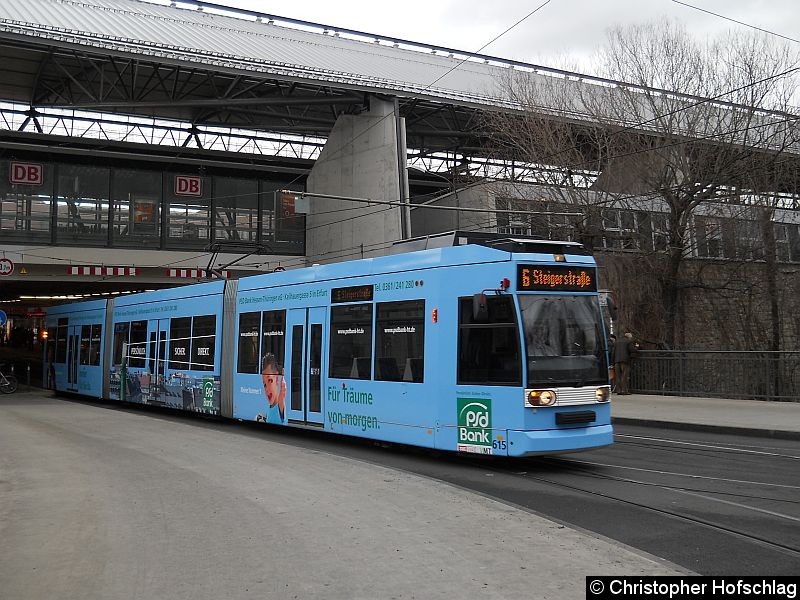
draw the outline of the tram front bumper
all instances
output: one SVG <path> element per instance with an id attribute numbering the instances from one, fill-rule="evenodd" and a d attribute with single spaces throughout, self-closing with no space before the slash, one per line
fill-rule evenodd
<path id="1" fill-rule="evenodd" d="M 526 431 L 508 430 L 508 456 L 524 456 L 542 454 L 549 454 L 585 450 L 609 445 L 613 443 L 613 426 L 605 425 L 546 430 Z"/>

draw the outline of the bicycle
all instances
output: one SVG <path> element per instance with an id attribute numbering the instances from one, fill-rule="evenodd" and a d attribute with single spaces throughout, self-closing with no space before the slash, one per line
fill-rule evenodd
<path id="1" fill-rule="evenodd" d="M 10 394 L 16 391 L 18 387 L 18 381 L 16 377 L 12 374 L 7 375 L 0 369 L 0 392 L 7 394 Z"/>

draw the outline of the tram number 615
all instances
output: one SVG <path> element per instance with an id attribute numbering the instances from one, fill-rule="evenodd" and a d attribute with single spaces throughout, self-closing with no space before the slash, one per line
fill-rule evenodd
<path id="1" fill-rule="evenodd" d="M 492 445 L 493 449 L 498 450 L 507 450 L 508 446 L 507 445 L 507 441 L 505 440 L 500 440 L 497 439 L 493 440 Z"/>

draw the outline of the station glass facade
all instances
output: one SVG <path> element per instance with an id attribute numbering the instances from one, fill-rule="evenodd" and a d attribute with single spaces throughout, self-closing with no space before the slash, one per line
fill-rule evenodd
<path id="1" fill-rule="evenodd" d="M 183 250 L 202 249 L 215 242 L 238 242 L 264 245 L 266 253 L 303 255 L 305 251 L 305 216 L 294 212 L 294 198 L 277 192 L 284 189 L 302 190 L 302 185 L 285 181 L 230 176 L 223 174 L 201 175 L 178 172 L 77 164 L 0 160 L 0 239 L 8 243 Z"/>

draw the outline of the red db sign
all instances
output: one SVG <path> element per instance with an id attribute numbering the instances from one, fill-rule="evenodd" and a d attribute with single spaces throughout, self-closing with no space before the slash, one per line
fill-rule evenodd
<path id="1" fill-rule="evenodd" d="M 174 185 L 174 195 L 179 196 L 193 196 L 197 197 L 202 196 L 202 178 L 198 176 L 175 176 Z"/>
<path id="2" fill-rule="evenodd" d="M 12 162 L 10 165 L 10 183 L 15 184 L 40 185 L 43 183 L 43 165 L 39 164 Z"/>

